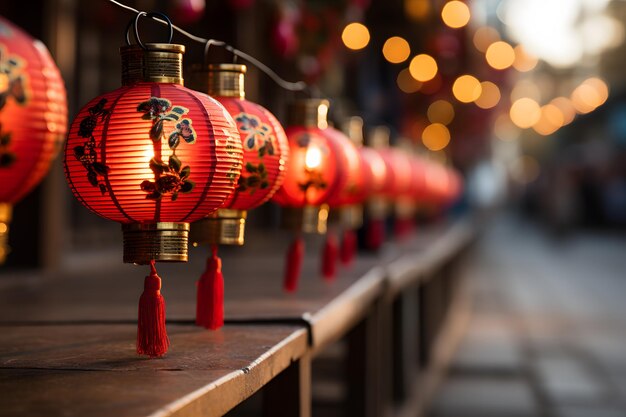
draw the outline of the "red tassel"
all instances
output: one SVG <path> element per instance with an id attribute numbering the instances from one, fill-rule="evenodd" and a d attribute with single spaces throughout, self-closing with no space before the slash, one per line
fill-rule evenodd
<path id="1" fill-rule="evenodd" d="M 350 265 L 353 261 L 356 253 L 357 247 L 357 239 L 355 231 L 350 229 L 347 229 L 344 231 L 342 243 L 340 251 L 340 256 L 341 262 L 345 265 Z"/>
<path id="2" fill-rule="evenodd" d="M 303 260 L 305 247 L 302 237 L 297 237 L 291 245 L 287 254 L 284 282 L 284 289 L 288 292 L 294 292 L 297 288 Z"/>
<path id="3" fill-rule="evenodd" d="M 144 290 L 139 300 L 138 319 L 137 346 L 137 354 L 146 355 L 152 358 L 162 356 L 167 352 L 169 345 L 169 339 L 167 335 L 165 323 L 165 304 L 164 299 L 160 292 L 161 288 L 161 279 L 157 274 L 154 259 L 150 264 L 150 275 L 146 276 L 144 283 Z"/>
<path id="4" fill-rule="evenodd" d="M 336 268 L 338 253 L 338 242 L 335 233 L 329 231 L 327 235 L 326 240 L 323 251 L 322 262 L 322 273 L 325 279 L 329 281 L 334 279 L 336 275 Z"/>
<path id="5" fill-rule="evenodd" d="M 381 247 L 384 240 L 385 234 L 385 225 L 383 219 L 370 219 L 367 230 L 366 241 L 367 247 L 371 250 L 377 250 Z"/>
<path id="6" fill-rule="evenodd" d="M 213 245 L 212 250 L 212 256 L 208 258 L 205 272 L 203 273 L 197 283 L 196 325 L 204 327 L 208 329 L 215 330 L 221 328 L 224 323 L 224 284 L 223 275 L 221 269 L 222 263 L 221 259 L 217 256 L 217 245 Z"/>
<path id="7" fill-rule="evenodd" d="M 414 227 L 414 223 L 412 218 L 402 219 L 399 218 L 395 220 L 394 227 L 394 233 L 399 240 L 406 240 L 410 236 L 413 231 Z"/>

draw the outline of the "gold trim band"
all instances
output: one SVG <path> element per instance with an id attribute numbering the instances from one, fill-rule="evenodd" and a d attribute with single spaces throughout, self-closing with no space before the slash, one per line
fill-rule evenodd
<path id="1" fill-rule="evenodd" d="M 188 245 L 189 223 L 157 222 L 159 223 L 134 223 L 122 225 L 124 249 L 123 256 L 124 263 L 149 264 L 151 260 L 163 262 L 187 262 L 188 258 Z"/>

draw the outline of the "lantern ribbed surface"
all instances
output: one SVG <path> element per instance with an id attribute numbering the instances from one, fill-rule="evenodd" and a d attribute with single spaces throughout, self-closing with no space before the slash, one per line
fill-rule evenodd
<path id="1" fill-rule="evenodd" d="M 235 190 L 221 208 L 226 208 L 238 210 L 249 210 L 257 207 L 269 200 L 283 183 L 289 156 L 289 146 L 284 129 L 275 117 L 267 110 L 261 106 L 248 100 L 231 97 L 214 97 L 222 104 L 235 120 L 241 140 L 243 151 L 243 165 L 242 172 Z"/>
<path id="2" fill-rule="evenodd" d="M 87 207 L 103 217 L 123 223 L 150 222 L 194 222 L 219 208 L 232 192 L 236 184 L 241 170 L 242 148 L 234 121 L 222 105 L 208 96 L 176 84 L 148 82 L 140 82 L 97 97 L 80 110 L 71 127 L 65 151 L 65 164 L 67 180 L 75 196 Z"/>
<path id="3" fill-rule="evenodd" d="M 329 198 L 340 191 L 345 184 L 347 179 L 345 169 L 346 160 L 344 154 L 337 151 L 337 146 L 327 134 L 328 129 L 321 129 L 316 127 L 292 126 L 286 129 L 290 152 L 286 175 L 282 185 L 273 197 L 273 201 L 283 206 L 298 208 L 308 206 L 318 206 L 326 203 Z"/>
<path id="4" fill-rule="evenodd" d="M 327 128 L 325 132 L 336 151 L 342 157 L 345 174 L 345 183 L 336 193 L 330 196 L 327 202 L 331 208 L 362 203 L 366 199 L 370 192 L 371 172 L 365 165 L 366 163 L 359 151 L 350 139 L 340 131 L 333 128 Z"/>
<path id="5" fill-rule="evenodd" d="M 66 93 L 60 73 L 44 44 L 34 39 L 13 24 L 0 17 L 0 203 L 14 203 L 18 201 L 41 181 L 59 150 L 67 130 L 67 114 Z"/>

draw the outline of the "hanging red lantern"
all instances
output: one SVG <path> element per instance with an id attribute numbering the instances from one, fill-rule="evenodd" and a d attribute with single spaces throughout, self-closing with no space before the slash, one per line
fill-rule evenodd
<path id="1" fill-rule="evenodd" d="M 344 171 L 346 165 L 345 154 L 339 151 L 335 141 L 329 138 L 327 116 L 329 105 L 327 100 L 313 99 L 298 100 L 289 108 L 289 126 L 286 130 L 290 149 L 290 157 L 285 179 L 281 187 L 274 196 L 273 200 L 284 207 L 284 223 L 298 232 L 317 233 L 325 233 L 328 214 L 328 200 L 346 185 L 347 178 Z M 296 290 L 304 249 L 303 239 L 299 235 L 290 248 L 287 260 L 285 279 L 285 290 L 290 291 Z"/>
<path id="2" fill-rule="evenodd" d="M 347 135 L 337 133 L 333 135 L 346 156 L 347 163 L 346 167 L 347 181 L 345 187 L 337 194 L 329 199 L 331 219 L 336 218 L 343 231 L 341 245 L 339 252 L 339 258 L 343 264 L 348 265 L 352 262 L 356 252 L 357 239 L 355 231 L 363 225 L 363 203 L 370 194 L 372 183 L 372 172 L 365 159 L 362 152 L 363 144 L 363 120 L 359 117 L 350 117 L 344 125 L 344 131 Z M 323 258 L 323 270 L 326 277 L 332 277 L 334 273 L 333 259 Z M 327 247 L 329 242 L 327 238 Z"/>
<path id="3" fill-rule="evenodd" d="M 198 283 L 198 298 L 196 324 L 215 330 L 223 325 L 223 279 L 220 271 L 216 269 L 220 263 L 217 257 L 217 244 L 243 245 L 245 221 L 247 211 L 256 208 L 270 199 L 283 182 L 289 151 L 289 147 L 285 133 L 279 122 L 268 110 L 257 104 L 245 99 L 244 80 L 246 66 L 235 64 L 218 64 L 196 69 L 193 74 L 191 86 L 216 98 L 226 109 L 236 122 L 240 139 L 243 146 L 243 169 L 236 188 L 220 209 L 208 217 L 193 223 L 190 238 L 194 244 L 207 243 L 213 246 L 213 254 L 207 265 L 207 269 Z"/>
<path id="4" fill-rule="evenodd" d="M 395 217 L 394 220 L 394 234 L 398 239 L 403 240 L 407 238 L 413 232 L 416 208 L 413 195 L 414 180 L 412 158 L 409 152 L 410 148 L 410 143 L 401 140 L 397 148 L 389 148 L 389 158 L 392 163 L 394 179 L 394 187 L 393 200 Z"/>
<path id="5" fill-rule="evenodd" d="M 352 229 L 358 227 L 361 214 L 359 203 L 363 201 L 367 194 L 367 183 L 368 179 L 365 175 L 364 162 L 355 145 L 347 135 L 329 126 L 324 132 L 338 156 L 345 177 L 343 186 L 330 196 L 327 201 L 330 209 L 331 218 L 322 255 L 322 275 L 328 280 L 334 279 L 336 272 L 337 257 L 340 253 L 338 240 L 332 223 L 348 221 L 350 229 L 354 234 Z M 347 245 L 354 247 L 356 242 L 353 234 L 348 233 Z M 347 258 L 353 256 L 347 253 Z M 333 217 L 337 220 L 332 222 Z"/>
<path id="6" fill-rule="evenodd" d="M 0 263 L 3 263 L 8 252 L 8 233 L 13 205 L 20 200 L 40 182 L 48 170 L 51 162 L 57 154 L 65 137 L 67 126 L 67 108 L 65 87 L 59 71 L 44 44 L 36 40 L 4 18 L 0 17 Z"/>
<path id="7" fill-rule="evenodd" d="M 165 330 L 163 302 L 160 292 L 160 280 L 154 268 L 154 261 L 186 261 L 189 224 L 216 210 L 233 191 L 241 171 L 242 149 L 235 123 L 222 105 L 207 95 L 185 88 L 182 77 L 182 57 L 184 46 L 167 43 L 125 46 L 121 48 L 122 62 L 122 87 L 94 99 L 79 111 L 71 127 L 65 151 L 65 167 L 67 180 L 74 194 L 85 206 L 101 216 L 121 223 L 124 237 L 124 262 L 152 265 L 150 276 L 146 278 L 144 292 L 140 301 L 137 352 L 151 356 L 161 356 L 166 352 L 169 343 Z"/>
<path id="8" fill-rule="evenodd" d="M 365 206 L 366 210 L 367 218 L 365 242 L 368 249 L 373 250 L 378 250 L 384 242 L 386 233 L 385 226 L 386 219 L 389 215 L 391 206 L 390 201 L 394 194 L 395 180 L 392 162 L 388 155 L 390 136 L 389 128 L 385 126 L 376 126 L 370 133 L 368 144 L 369 146 L 363 148 L 363 154 L 372 173 L 372 193 Z"/>

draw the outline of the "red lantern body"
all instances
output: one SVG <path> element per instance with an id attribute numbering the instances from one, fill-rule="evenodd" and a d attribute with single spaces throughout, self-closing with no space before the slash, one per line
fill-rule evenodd
<path id="1" fill-rule="evenodd" d="M 344 184 L 337 193 L 329 197 L 328 203 L 331 208 L 361 204 L 366 199 L 370 192 L 371 172 L 367 167 L 362 155 L 352 141 L 344 133 L 332 128 L 328 128 L 325 132 L 339 154 L 342 154 L 346 179 Z"/>
<path id="2" fill-rule="evenodd" d="M 407 154 L 397 149 L 388 148 L 379 150 L 390 174 L 389 183 L 389 187 L 386 188 L 385 196 L 391 201 L 395 201 L 399 198 L 409 196 L 411 189 L 411 165 L 410 160 Z"/>
<path id="3" fill-rule="evenodd" d="M 65 156 L 68 181 L 76 197 L 91 210 L 104 217 L 122 223 L 145 222 L 192 222 L 217 209 L 232 192 L 240 169 L 241 147 L 233 135 L 234 123 L 215 100 L 176 84 L 139 83 L 131 86 L 126 86 L 96 98 L 80 110 L 70 129 Z M 145 119 L 144 115 L 152 110 L 138 111 L 137 107 L 153 98 L 167 101 L 155 117 L 164 117 L 179 108 L 184 109 L 181 120 L 189 120 L 197 138 L 187 144 L 184 139 L 172 150 L 166 140 L 154 142 L 150 136 L 154 121 Z M 168 165 L 168 170 L 159 178 L 172 180 L 152 187 L 142 184 L 146 181 L 154 183 L 154 173 L 150 162 L 158 159 L 167 165 L 174 152 L 182 167 L 177 171 Z M 107 175 L 101 175 L 99 170 L 86 167 L 91 161 L 91 155 L 106 168 Z M 91 142 L 80 127 L 93 120 L 95 124 L 92 134 L 95 140 Z M 162 124 L 168 135 L 176 131 L 178 122 L 167 120 Z M 181 188 L 187 178 L 195 183 L 190 193 Z M 181 172 L 185 166 L 190 166 L 190 173 L 186 178 Z M 159 195 L 152 196 L 153 188 Z M 84 158 L 88 152 L 96 152 Z M 92 173 L 96 173 L 94 184 Z"/>
<path id="4" fill-rule="evenodd" d="M 426 175 L 427 165 L 421 157 L 414 157 L 411 161 L 411 174 L 412 178 L 411 193 L 412 198 L 415 203 L 420 204 L 428 200 L 428 193 L 426 181 Z"/>
<path id="5" fill-rule="evenodd" d="M 323 129 L 313 126 L 291 126 L 286 129 L 286 134 L 289 142 L 290 152 L 290 158 L 285 179 L 281 187 L 274 196 L 273 200 L 284 207 L 303 208 L 307 206 L 319 206 L 323 204 L 327 204 L 330 198 L 338 194 L 346 182 L 347 178 L 344 171 L 346 161 L 345 154 L 337 152 L 337 144 L 329 137 L 328 128 Z"/>
<path id="6" fill-rule="evenodd" d="M 51 162 L 59 150 L 67 129 L 67 116 L 66 93 L 59 71 L 44 45 L 39 41 L 34 39 L 17 27 L 0 16 L 0 263 L 6 253 L 5 244 L 11 212 L 11 205 L 23 198 L 30 190 L 40 182 L 48 170 Z"/>
<path id="7" fill-rule="evenodd" d="M 381 196 L 386 193 L 386 189 L 389 185 L 392 179 L 385 161 L 378 150 L 368 147 L 363 147 L 358 150 L 364 161 L 365 167 L 368 172 L 367 176 L 371 179 L 368 185 L 371 196 Z"/>
<path id="8" fill-rule="evenodd" d="M 241 170 L 242 149 L 234 122 L 225 109 L 215 100 L 206 95 L 183 87 L 183 83 L 150 81 L 132 79 L 133 75 L 125 74 L 124 86 L 94 99 L 80 110 L 70 129 L 65 154 L 65 164 L 67 180 L 74 194 L 86 207 L 105 218 L 125 224 L 189 223 L 199 219 L 216 210 L 233 191 Z M 136 47 L 121 48 L 129 68 L 136 58 L 134 54 L 144 52 Z M 153 44 L 157 52 L 172 49 L 173 54 L 182 49 L 179 45 Z M 125 251 L 125 261 L 147 263 L 152 258 L 135 259 Z M 183 257 L 157 257 L 156 260 L 186 260 L 186 243 Z M 125 239 L 132 243 L 133 236 L 125 234 Z M 146 238 L 140 234 L 137 239 Z M 179 235 L 179 240 L 187 238 Z"/>

